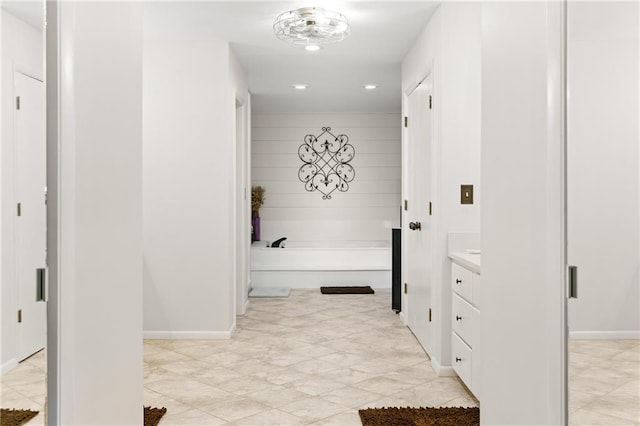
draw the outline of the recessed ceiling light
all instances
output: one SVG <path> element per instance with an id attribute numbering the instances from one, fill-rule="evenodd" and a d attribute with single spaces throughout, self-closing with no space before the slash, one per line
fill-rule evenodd
<path id="1" fill-rule="evenodd" d="M 308 44 L 310 45 L 306 45 L 305 48 L 306 51 L 314 52 L 320 50 L 320 46 L 315 44 Z"/>
<path id="2" fill-rule="evenodd" d="M 377 86 L 379 85 L 373 84 L 366 84 L 364 87 L 364 89 L 369 90 L 373 90 L 379 87 Z"/>
<path id="3" fill-rule="evenodd" d="M 298 90 L 304 90 L 308 88 L 308 85 L 304 84 L 294 84 L 293 87 Z"/>

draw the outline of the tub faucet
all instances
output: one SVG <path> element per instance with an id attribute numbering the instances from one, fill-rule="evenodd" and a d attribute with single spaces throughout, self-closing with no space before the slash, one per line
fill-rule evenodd
<path id="1" fill-rule="evenodd" d="M 273 242 L 271 245 L 272 248 L 276 248 L 280 247 L 281 243 L 285 240 L 287 239 L 287 237 L 283 237 Z"/>

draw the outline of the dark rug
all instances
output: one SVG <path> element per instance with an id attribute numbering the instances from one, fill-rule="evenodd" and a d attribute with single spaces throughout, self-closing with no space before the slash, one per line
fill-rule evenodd
<path id="1" fill-rule="evenodd" d="M 320 287 L 321 293 L 324 294 L 375 294 L 374 290 L 369 286 L 327 286 L 325 287 Z"/>
<path id="2" fill-rule="evenodd" d="M 479 408 L 447 407 L 443 408 L 378 408 L 359 410 L 359 413 L 363 426 L 480 426 L 480 420 Z"/>
<path id="3" fill-rule="evenodd" d="M 36 416 L 40 412 L 29 410 L 0 409 L 0 426 L 21 426 Z M 161 419 L 167 411 L 166 407 L 160 408 L 144 407 L 144 426 L 157 426 Z"/>
<path id="4" fill-rule="evenodd" d="M 25 410 L 21 409 L 0 409 L 0 426 L 19 426 L 24 424 L 36 416 L 40 411 Z"/>
<path id="5" fill-rule="evenodd" d="M 157 426 L 160 421 L 162 417 L 163 417 L 167 410 L 165 407 L 161 408 L 153 408 L 145 405 L 144 410 L 144 426 Z"/>

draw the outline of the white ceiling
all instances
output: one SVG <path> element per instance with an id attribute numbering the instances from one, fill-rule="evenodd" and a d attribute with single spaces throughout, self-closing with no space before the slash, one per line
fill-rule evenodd
<path id="1" fill-rule="evenodd" d="M 149 40 L 196 40 L 219 39 L 228 40 L 248 74 L 254 113 L 302 112 L 307 113 L 330 112 L 401 112 L 400 64 L 403 58 L 434 12 L 439 2 L 423 1 L 402 2 L 322 1 L 263 1 L 203 2 L 151 2 L 145 4 L 144 37 Z M 353 30 L 351 36 L 339 44 L 328 45 L 318 52 L 306 52 L 300 47 L 281 41 L 273 34 L 272 23 L 279 13 L 305 6 L 320 6 L 346 14 Z M 363 90 L 363 85 L 369 83 L 379 84 L 379 88 L 372 91 Z M 309 88 L 303 91 L 293 89 L 292 84 L 307 83 Z"/>
<path id="2" fill-rule="evenodd" d="M 434 13 L 439 1 L 355 1 L 325 0 L 295 1 L 213 1 L 152 1 L 144 3 L 144 37 L 149 40 L 202 40 L 219 39 L 228 40 L 248 74 L 253 111 L 259 113 L 301 112 L 306 113 L 331 112 L 401 112 L 400 66 L 402 59 Z M 348 17 L 352 30 L 351 36 L 341 43 L 325 46 L 320 52 L 306 52 L 303 48 L 278 40 L 272 30 L 273 21 L 279 13 L 307 6 L 317 6 L 340 12 Z M 2 7 L 37 28 L 43 28 L 44 4 L 42 0 L 2 1 Z M 292 84 L 309 84 L 309 89 L 302 91 L 293 89 Z M 379 88 L 370 92 L 362 87 L 370 83 L 378 84 Z"/>

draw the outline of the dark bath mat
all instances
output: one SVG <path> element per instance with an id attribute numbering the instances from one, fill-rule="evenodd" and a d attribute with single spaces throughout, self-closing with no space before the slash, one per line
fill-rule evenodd
<path id="1" fill-rule="evenodd" d="M 320 288 L 322 294 L 375 294 L 374 290 L 369 286 L 324 286 Z"/>
<path id="2" fill-rule="evenodd" d="M 165 407 L 161 408 L 154 408 L 147 406 L 144 409 L 144 426 L 157 426 L 160 421 L 162 417 L 163 417 L 167 410 Z"/>
<path id="3" fill-rule="evenodd" d="M 21 426 L 36 416 L 40 412 L 29 410 L 0 409 L 0 426 Z M 158 408 L 144 407 L 144 426 L 157 426 L 161 418 L 163 417 L 167 410 L 166 408 Z"/>
<path id="4" fill-rule="evenodd" d="M 6 409 L 2 408 L 4 409 L 0 409 L 0 426 L 19 426 L 24 424 L 36 416 L 40 412 L 26 409 Z"/>
<path id="5" fill-rule="evenodd" d="M 359 413 L 363 426 L 480 426 L 480 421 L 479 408 L 447 407 L 442 408 L 378 408 L 359 410 Z"/>

